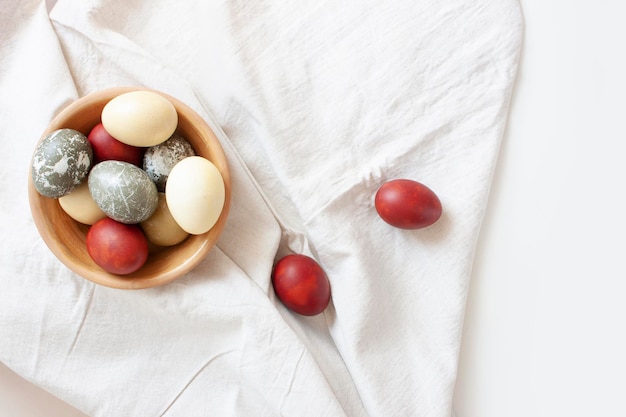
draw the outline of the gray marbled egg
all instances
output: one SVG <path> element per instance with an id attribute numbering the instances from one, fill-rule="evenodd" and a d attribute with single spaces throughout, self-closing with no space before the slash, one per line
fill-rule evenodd
<path id="1" fill-rule="evenodd" d="M 151 179 L 155 182 L 159 191 L 164 192 L 166 182 L 170 172 L 176 163 L 187 157 L 195 155 L 195 151 L 188 141 L 178 134 L 174 134 L 169 139 L 162 143 L 151 147 L 146 150 L 143 161 L 143 168 Z"/>
<path id="2" fill-rule="evenodd" d="M 59 198 L 71 192 L 87 178 L 93 157 L 93 150 L 86 136 L 80 132 L 72 129 L 60 129 L 50 133 L 40 142 L 35 151 L 31 163 L 31 173 L 34 185 L 37 191 L 44 196 L 52 198 Z"/>
<path id="3" fill-rule="evenodd" d="M 158 194 L 156 186 L 142 169 L 132 164 L 125 162 L 111 160 L 98 163 L 92 169 L 89 175 L 88 186 L 92 197 L 100 209 L 111 218 L 122 223 L 129 224 L 139 223 L 148 219 L 154 212 L 158 205 Z"/>

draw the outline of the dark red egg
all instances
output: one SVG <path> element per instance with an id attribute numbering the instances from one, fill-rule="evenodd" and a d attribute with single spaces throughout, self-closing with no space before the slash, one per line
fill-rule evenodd
<path id="1" fill-rule="evenodd" d="M 148 255 L 148 242 L 143 232 L 139 226 L 134 224 L 124 224 L 109 218 L 104 218 L 90 227 L 86 236 L 87 251 L 94 262 L 107 272 L 118 275 L 124 275 L 132 273 L 140 269 L 146 262 Z"/>
<path id="2" fill-rule="evenodd" d="M 88 138 L 93 150 L 95 163 L 108 160 L 114 160 L 126 162 L 142 167 L 143 163 L 144 148 L 132 146 L 121 142 L 116 139 L 107 132 L 101 122 L 89 132 Z"/>
<path id="3" fill-rule="evenodd" d="M 276 295 L 287 308 L 301 315 L 312 316 L 323 312 L 329 303 L 331 294 L 329 281 L 327 275 L 317 262 L 308 256 L 293 253 L 282 258 L 276 263 L 272 273 L 272 282 Z"/>
<path id="4" fill-rule="evenodd" d="M 440 201 L 436 194 L 429 188 L 423 184 L 412 180 L 404 179 L 396 179 L 387 182 L 382 185 L 377 192 L 375 198 L 375 208 L 381 218 L 386 222 L 395 227 L 403 229 L 419 229 L 424 228 L 433 224 L 441 217 L 442 211 L 442 206 Z"/>

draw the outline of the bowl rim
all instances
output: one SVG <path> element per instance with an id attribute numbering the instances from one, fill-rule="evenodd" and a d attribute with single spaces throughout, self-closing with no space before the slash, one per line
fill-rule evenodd
<path id="1" fill-rule="evenodd" d="M 218 167 L 223 179 L 226 193 L 224 204 L 221 214 L 213 228 L 204 234 L 189 236 L 200 242 L 193 254 L 182 262 L 166 271 L 145 276 L 141 275 L 142 268 L 135 273 L 127 275 L 117 275 L 109 273 L 98 267 L 89 267 L 81 263 L 74 262 L 67 249 L 66 244 L 55 238 L 57 234 L 50 222 L 46 221 L 43 209 L 44 199 L 51 200 L 37 192 L 34 186 L 32 175 L 32 157 L 31 157 L 28 174 L 28 195 L 31 214 L 39 234 L 48 248 L 65 266 L 83 278 L 100 285 L 120 289 L 144 289 L 163 285 L 174 281 L 192 270 L 205 258 L 216 243 L 226 224 L 230 209 L 231 191 L 231 180 L 228 162 L 219 138 L 222 132 L 212 127 L 192 108 L 174 97 L 161 91 L 149 88 L 136 86 L 121 86 L 98 90 L 88 93 L 65 106 L 50 122 L 35 145 L 35 149 L 48 134 L 55 130 L 63 127 L 62 123 L 78 112 L 84 112 L 100 96 L 109 100 L 121 94 L 134 91 L 148 91 L 156 93 L 168 99 L 174 106 L 180 119 L 182 112 L 190 125 L 204 133 L 211 143 L 211 161 Z M 80 225 L 85 230 L 90 226 Z"/>

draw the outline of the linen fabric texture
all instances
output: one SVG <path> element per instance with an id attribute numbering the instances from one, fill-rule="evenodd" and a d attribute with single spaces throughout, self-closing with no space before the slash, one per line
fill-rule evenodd
<path id="1" fill-rule="evenodd" d="M 0 193 L 0 360 L 19 374 L 93 417 L 128 416 L 378 416 L 450 417 L 467 290 L 474 251 L 505 126 L 518 61 L 522 32 L 520 7 L 516 0 L 360 0 L 301 2 L 284 1 L 59 0 L 49 15 L 43 0 L 1 0 L 0 42 Z M 128 291 L 99 286 L 72 273 L 51 254 L 37 232 L 28 207 L 27 178 L 33 149 L 50 120 L 70 102 L 88 93 L 113 86 L 143 86 L 168 93 L 195 109 L 213 127 L 227 155 L 232 175 L 232 201 L 228 223 L 215 248 L 196 269 L 171 284 L 152 289 Z M 330 277 L 333 301 L 322 315 L 304 318 L 285 309 L 274 294 L 270 279 L 273 262 L 290 252 L 314 257 Z M 383 182 L 397 178 L 413 179 L 430 187 L 440 197 L 444 212 L 439 222 L 423 230 L 398 230 L 381 221 L 374 208 L 374 193 Z"/>

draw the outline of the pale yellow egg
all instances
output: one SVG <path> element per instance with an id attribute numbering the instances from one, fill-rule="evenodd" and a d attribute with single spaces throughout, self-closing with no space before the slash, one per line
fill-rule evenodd
<path id="1" fill-rule="evenodd" d="M 141 222 L 141 226 L 148 240 L 153 244 L 159 246 L 173 246 L 183 241 L 189 234 L 178 225 L 172 216 L 167 205 L 166 198 L 164 193 L 159 193 L 157 210 L 154 213 L 148 220 Z"/>
<path id="2" fill-rule="evenodd" d="M 165 97 L 154 92 L 146 91 L 132 91 L 115 97 L 106 104 L 101 115 L 101 121 L 106 131 L 117 140 L 126 144 L 139 147 L 148 147 L 160 144 L 169 138 L 177 128 L 178 120 L 178 114 L 173 104 Z"/>
<path id="3" fill-rule="evenodd" d="M 188 233 L 196 235 L 205 233 L 213 227 L 219 218 L 224 206 L 225 198 L 225 188 L 223 179 L 217 167 L 207 159 L 199 156 L 191 156 L 180 161 L 172 169 L 167 180 L 165 192 L 167 203 L 170 211 L 177 223 Z"/>
<path id="4" fill-rule="evenodd" d="M 90 194 L 87 181 L 85 181 L 70 193 L 59 198 L 58 200 L 61 207 L 68 215 L 78 222 L 88 225 L 92 225 L 99 220 L 103 219 L 106 215 L 95 202 Z"/>

